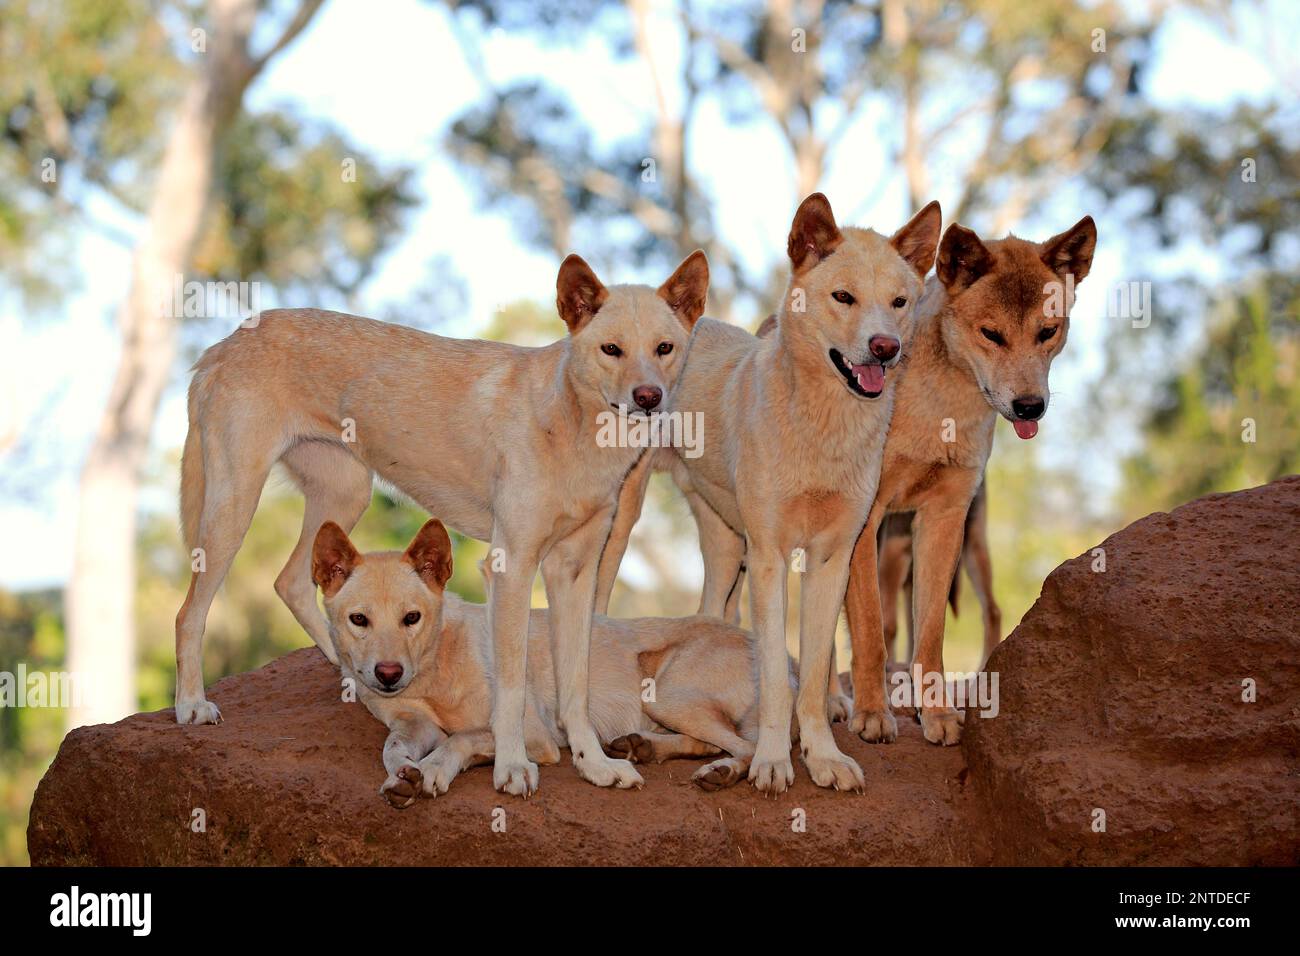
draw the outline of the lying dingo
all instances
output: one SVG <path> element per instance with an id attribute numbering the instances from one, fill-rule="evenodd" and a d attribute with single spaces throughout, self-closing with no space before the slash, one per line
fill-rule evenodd
<path id="1" fill-rule="evenodd" d="M 270 469 L 282 461 L 307 498 L 302 534 L 275 588 L 328 659 L 336 660 L 310 577 L 311 548 L 318 529 L 327 519 L 351 529 L 369 503 L 374 474 L 394 485 L 465 534 L 490 542 L 503 567 L 490 588 L 488 616 L 494 658 L 492 728 L 495 739 L 494 785 L 511 794 L 527 795 L 538 787 L 537 766 L 526 757 L 523 732 L 528 620 L 532 585 L 540 562 L 554 621 L 552 636 L 561 723 L 572 743 L 577 772 L 594 785 L 632 787 L 642 782 L 631 762 L 605 757 L 588 716 L 588 650 L 598 558 L 607 537 L 622 481 L 644 451 L 599 440 L 611 409 L 647 416 L 668 403 L 691 329 L 705 308 L 709 271 L 703 252 L 690 255 L 661 287 L 603 285 L 581 257 L 567 257 L 557 278 L 557 308 L 570 336 L 542 349 L 446 338 L 395 325 L 319 310 L 274 310 L 206 351 L 196 367 L 189 395 L 189 428 L 182 464 L 182 518 L 187 545 L 203 556 L 176 621 L 177 663 L 176 718 L 181 723 L 217 722 L 221 715 L 203 694 L 201 647 L 207 613 L 244 537 Z"/>
<path id="2" fill-rule="evenodd" d="M 391 730 L 382 755 L 388 778 L 380 790 L 395 807 L 408 807 L 421 792 L 435 796 L 446 791 L 460 771 L 492 759 L 490 639 L 487 610 L 443 590 L 452 572 L 452 546 L 442 523 L 430 519 L 404 552 L 359 553 L 339 525 L 327 521 L 317 534 L 312 553 L 313 577 L 323 592 L 329 632 L 345 677 L 354 681 L 360 701 Z M 592 624 L 589 713 L 599 741 L 612 753 L 636 762 L 727 754 L 697 769 L 693 781 L 707 791 L 729 786 L 745 777 L 757 734 L 757 658 L 750 634 L 712 618 L 614 620 L 597 617 Z M 532 610 L 528 623 L 529 657 L 524 728 L 528 757 L 543 765 L 559 762 L 560 748 L 585 746 L 566 734 L 558 718 L 556 676 L 550 646 L 551 617 L 546 610 Z"/>

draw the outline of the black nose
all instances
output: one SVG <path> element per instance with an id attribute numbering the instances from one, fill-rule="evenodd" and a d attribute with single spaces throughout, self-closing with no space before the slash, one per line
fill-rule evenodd
<path id="1" fill-rule="evenodd" d="M 404 672 L 402 665 L 396 662 L 380 662 L 375 665 L 374 672 L 377 679 L 386 687 L 391 687 L 397 684 Z"/>
<path id="2" fill-rule="evenodd" d="M 901 344 L 899 340 L 891 336 L 877 335 L 871 337 L 869 341 L 869 349 L 872 355 L 883 362 L 891 360 L 899 351 Z"/>
<path id="3" fill-rule="evenodd" d="M 1013 399 L 1011 403 L 1013 412 L 1018 419 L 1029 421 L 1037 420 L 1043 415 L 1045 408 L 1045 401 L 1040 396 L 1029 396 L 1027 397 Z"/>
<path id="4" fill-rule="evenodd" d="M 642 385 L 633 390 L 633 399 L 638 406 L 647 411 L 651 410 L 658 406 L 662 399 L 662 390 L 655 386 Z"/>

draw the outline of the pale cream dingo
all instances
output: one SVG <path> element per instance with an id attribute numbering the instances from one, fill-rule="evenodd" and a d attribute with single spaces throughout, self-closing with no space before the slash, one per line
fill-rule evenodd
<path id="1" fill-rule="evenodd" d="M 395 807 L 409 806 L 420 793 L 443 794 L 461 770 L 492 759 L 494 748 L 490 723 L 492 650 L 485 606 L 468 603 L 443 589 L 452 572 L 451 543 L 441 523 L 430 519 L 404 552 L 359 553 L 339 526 L 329 521 L 318 531 L 313 550 L 313 576 L 322 589 L 329 629 L 344 675 L 355 683 L 360 701 L 391 730 L 382 755 L 388 778 L 380 790 Z M 750 634 L 712 618 L 614 620 L 596 616 L 591 635 L 589 712 L 597 737 L 609 752 L 641 762 L 725 754 L 694 772 L 695 783 L 708 791 L 729 786 L 745 777 L 757 733 L 757 654 Z M 573 746 L 557 718 L 557 685 L 551 652 L 549 611 L 532 610 L 529 619 L 529 661 L 524 728 L 528 757 L 542 764 L 558 763 L 560 747 Z"/>
<path id="2" fill-rule="evenodd" d="M 673 407 L 683 413 L 703 414 L 704 454 L 691 459 L 677 452 L 672 462 L 673 479 L 685 494 L 697 522 L 705 565 L 704 612 L 722 616 L 744 561 L 751 576 L 752 620 L 762 659 L 759 739 L 748 777 L 763 792 L 782 792 L 794 781 L 790 753 L 790 687 L 785 678 L 786 573 L 789 566 L 802 571 L 798 716 L 803 762 L 817 785 L 861 791 L 865 784 L 860 767 L 833 742 L 827 711 L 834 631 L 845 590 L 851 553 L 875 495 L 892 402 L 886 371 L 896 363 L 938 241 L 941 217 L 938 203 L 930 203 L 890 239 L 868 230 L 838 228 L 826 197 L 816 193 L 800 204 L 787 242 L 792 274 L 773 335 L 762 339 L 736 327 L 705 319 L 696 327 Z M 624 486 L 616 535 L 628 530 L 653 461 L 644 458 Z M 608 566 L 620 557 L 626 540 L 610 541 L 601 575 L 603 605 L 614 575 Z"/>
<path id="3" fill-rule="evenodd" d="M 307 498 L 302 534 L 275 588 L 326 656 L 336 660 L 310 575 L 312 541 L 326 519 L 350 530 L 369 503 L 374 475 L 391 483 L 460 531 L 489 542 L 500 567 L 489 592 L 488 617 L 494 657 L 492 728 L 495 738 L 494 785 L 511 794 L 528 795 L 538 786 L 537 766 L 526 757 L 523 730 L 530 589 L 540 562 L 550 605 L 560 717 L 581 776 L 599 786 L 635 787 L 642 780 L 630 762 L 606 757 L 588 718 L 588 650 L 597 564 L 625 476 L 644 450 L 597 441 L 601 418 L 623 407 L 645 416 L 668 404 L 692 328 L 705 306 L 709 273 L 704 254 L 697 251 L 657 290 L 644 286 L 605 286 L 577 255 L 564 260 L 557 279 L 557 307 L 571 334 L 542 349 L 446 338 L 359 317 L 315 310 L 272 310 L 208 350 L 197 364 L 189 395 L 189 429 L 182 466 L 182 517 L 187 543 L 201 559 L 177 619 L 177 721 L 184 723 L 216 722 L 220 713 L 204 696 L 200 647 L 208 609 L 243 539 L 271 467 L 282 461 Z"/>

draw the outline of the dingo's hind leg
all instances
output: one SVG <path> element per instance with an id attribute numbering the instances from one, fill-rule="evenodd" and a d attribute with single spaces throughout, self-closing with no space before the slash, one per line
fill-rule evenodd
<path id="1" fill-rule="evenodd" d="M 202 489 L 195 538 L 191 541 L 193 574 L 188 593 L 176 619 L 177 684 L 175 698 L 176 719 L 180 723 L 218 723 L 222 719 L 217 706 L 206 700 L 202 672 L 202 643 L 208 612 L 250 525 L 269 471 L 279 454 L 278 437 L 266 429 L 248 425 L 257 419 L 243 415 L 226 422 L 191 423 L 201 430 L 201 439 L 192 446 L 196 454 L 188 454 L 182 468 L 183 499 L 185 485 Z"/>
<path id="2" fill-rule="evenodd" d="M 676 732 L 675 736 L 722 751 L 726 755 L 699 768 L 692 776 L 692 780 L 703 789 L 713 791 L 732 786 L 746 777 L 755 751 L 755 742 L 742 736 L 735 725 L 723 716 L 716 702 L 699 695 L 674 697 L 670 688 L 663 688 L 658 702 L 645 705 L 645 711 L 654 721 Z M 689 756 L 708 756 L 704 753 Z"/>
<path id="3" fill-rule="evenodd" d="M 338 664 L 324 615 L 320 611 L 311 571 L 313 543 L 320 526 L 331 519 L 349 534 L 371 501 L 372 474 L 369 468 L 342 446 L 322 441 L 309 440 L 296 443 L 281 459 L 305 497 L 305 505 L 302 533 L 289 559 L 275 582 L 275 590 L 304 629 L 332 664 Z"/>
<path id="4" fill-rule="evenodd" d="M 687 491 L 685 496 L 696 521 L 704 567 L 704 580 L 699 613 L 735 623 L 739 622 L 739 596 L 743 578 L 745 551 L 745 541 L 713 509 L 697 492 Z"/>
<path id="5" fill-rule="evenodd" d="M 719 747 L 681 733 L 661 733 L 641 731 L 622 736 L 611 741 L 604 749 L 610 756 L 629 760 L 634 763 L 660 763 L 669 759 L 713 756 L 721 752 Z"/>

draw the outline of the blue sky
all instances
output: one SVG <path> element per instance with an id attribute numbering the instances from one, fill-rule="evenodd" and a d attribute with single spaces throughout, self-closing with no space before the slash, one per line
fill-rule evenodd
<path id="1" fill-rule="evenodd" d="M 287 105 L 306 115 L 327 118 L 380 159 L 418 164 L 422 205 L 362 298 L 366 312 L 407 299 L 433 257 L 446 256 L 466 282 L 469 304 L 447 333 L 472 336 L 506 301 L 552 298 L 557 261 L 520 243 L 509 217 L 476 208 L 473 191 L 437 146 L 449 121 L 481 96 L 483 88 L 467 64 L 442 7 L 414 0 L 383 0 L 377 3 L 328 2 L 310 29 L 275 63 L 250 94 L 250 106 Z M 76 246 L 81 285 L 55 318 L 28 318 L 0 288 L 0 341 L 18 343 L 0 355 L 0 439 L 17 424 L 56 431 L 65 454 L 37 502 L 0 502 L 6 546 L 0 553 L 0 586 L 13 589 L 59 584 L 67 577 L 75 519 L 77 470 L 108 387 L 116 344 L 109 320 L 125 290 L 130 250 L 97 234 L 83 233 Z M 1300 46 L 1294 5 L 1275 0 L 1264 17 L 1240 17 L 1234 34 L 1192 12 L 1173 13 L 1160 30 L 1148 81 L 1153 99 L 1162 104 L 1231 105 L 1300 89 L 1300 72 L 1278 76 L 1283 51 Z M 773 129 L 729 126 L 713 103 L 705 107 L 694 134 L 705 189 L 716 198 L 715 216 L 722 235 L 756 275 L 782 258 L 791 211 L 790 162 Z M 498 33 L 482 41 L 488 72 L 495 83 L 535 74 L 561 85 L 602 135 L 614 141 L 639 129 L 653 96 L 649 73 L 637 59 L 613 61 L 599 40 L 575 46 L 540 47 L 530 38 Z M 1107 292 L 1126 275 L 1129 252 L 1120 238 L 1107 236 L 1104 217 L 1094 273 L 1080 289 L 1069 348 L 1053 374 L 1053 389 L 1064 397 L 1036 442 L 1046 459 L 1069 460 L 1071 435 L 1082 427 L 1067 401 L 1099 370 Z M 891 231 L 906 219 L 902 182 L 877 188 L 884 171 L 870 111 L 847 134 L 821 185 L 843 220 Z M 157 450 L 176 449 L 185 437 L 184 376 L 179 374 L 166 399 L 153 439 Z M 1031 238 L 1069 226 L 1084 212 L 1078 195 L 1066 195 L 1016 231 Z M 143 506 L 174 511 L 174 479 L 168 475 L 150 485 Z M 653 40 L 672 66 L 674 33 L 660 10 Z M 95 213 L 131 235 L 139 226 L 106 205 Z M 662 277 L 619 270 L 606 281 L 661 281 Z M 1089 465 L 1102 485 L 1113 479 L 1113 469 L 1101 462 Z M 600 250 L 586 248 L 580 231 L 574 246 L 600 268 Z M 1191 249 L 1210 271 L 1222 266 L 1207 250 Z M 936 199 L 954 201 L 936 176 Z"/>

